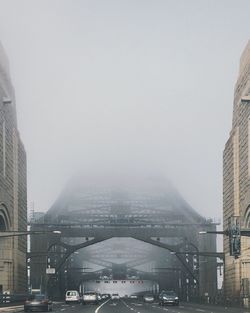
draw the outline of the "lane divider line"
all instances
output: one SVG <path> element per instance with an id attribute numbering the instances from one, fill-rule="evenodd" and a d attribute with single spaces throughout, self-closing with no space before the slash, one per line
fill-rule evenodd
<path id="1" fill-rule="evenodd" d="M 95 313 L 98 313 L 102 306 L 103 306 L 109 301 L 111 300 L 109 298 L 108 300 L 101 304 L 95 311 Z"/>

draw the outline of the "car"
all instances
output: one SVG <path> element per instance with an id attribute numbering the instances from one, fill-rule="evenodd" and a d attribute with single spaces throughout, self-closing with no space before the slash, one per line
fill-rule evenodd
<path id="1" fill-rule="evenodd" d="M 138 295 L 132 294 L 131 296 L 130 294 L 130 299 L 138 299 Z"/>
<path id="2" fill-rule="evenodd" d="M 143 301 L 146 303 L 150 303 L 154 302 L 155 298 L 154 299 L 154 295 L 150 294 L 145 294 L 143 297 Z"/>
<path id="3" fill-rule="evenodd" d="M 76 290 L 67 290 L 65 296 L 65 302 L 66 304 L 71 303 L 79 303 L 81 302 L 81 298 L 78 291 Z"/>
<path id="4" fill-rule="evenodd" d="M 85 292 L 82 297 L 82 303 L 83 305 L 88 304 L 98 304 L 100 300 L 100 297 L 98 293 L 93 291 L 94 292 L 90 291 L 89 292 Z"/>
<path id="5" fill-rule="evenodd" d="M 162 291 L 159 296 L 159 305 L 163 305 L 162 306 L 166 304 L 179 305 L 179 298 L 177 294 L 173 291 Z"/>
<path id="6" fill-rule="evenodd" d="M 101 297 L 102 300 L 105 300 L 110 298 L 112 296 L 109 294 L 102 294 Z"/>
<path id="7" fill-rule="evenodd" d="M 44 294 L 31 294 L 27 299 L 24 304 L 24 312 L 26 312 L 36 310 L 36 311 L 39 310 L 49 312 L 47 311 L 52 311 L 53 307 L 53 304 L 51 300 Z"/>
<path id="8" fill-rule="evenodd" d="M 120 297 L 118 293 L 114 293 L 111 295 L 111 299 L 114 300 L 119 300 L 120 298 Z"/>

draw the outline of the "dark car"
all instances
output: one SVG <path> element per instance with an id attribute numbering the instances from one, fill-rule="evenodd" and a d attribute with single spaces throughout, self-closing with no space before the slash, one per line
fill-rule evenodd
<path id="1" fill-rule="evenodd" d="M 53 304 L 51 300 L 49 300 L 47 296 L 43 294 L 36 294 L 34 295 L 30 295 L 27 299 L 24 304 L 24 311 L 26 312 L 35 310 L 36 311 L 41 310 L 39 311 L 44 311 L 49 312 L 47 311 L 52 311 Z"/>
<path id="2" fill-rule="evenodd" d="M 162 306 L 166 304 L 179 305 L 179 298 L 177 294 L 173 291 L 162 291 L 159 296 L 159 305 L 163 305 Z"/>

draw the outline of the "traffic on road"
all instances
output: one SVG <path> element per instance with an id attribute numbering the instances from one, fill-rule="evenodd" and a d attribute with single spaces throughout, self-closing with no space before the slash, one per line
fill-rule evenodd
<path id="1" fill-rule="evenodd" d="M 136 299 L 130 298 L 126 298 L 114 299 L 110 298 L 105 300 L 101 300 L 98 304 L 94 303 L 85 304 L 73 303 L 58 302 L 54 302 L 53 307 L 53 313 L 66 313 L 70 312 L 75 313 L 79 312 L 88 313 L 143 313 L 165 312 L 172 313 L 193 313 L 197 312 L 210 313 L 226 313 L 224 312 L 233 313 L 243 313 L 247 312 L 246 310 L 237 308 L 229 308 L 221 306 L 200 305 L 196 304 L 186 303 L 181 303 L 177 306 L 169 304 L 163 306 L 159 305 L 158 299 L 151 302 L 145 302 L 142 297 Z"/>

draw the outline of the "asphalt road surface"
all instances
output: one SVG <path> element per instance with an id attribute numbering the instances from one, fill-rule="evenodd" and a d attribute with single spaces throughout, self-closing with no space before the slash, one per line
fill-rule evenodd
<path id="1" fill-rule="evenodd" d="M 164 312 L 171 313 L 239 313 L 250 312 L 250 311 L 242 309 L 211 306 L 201 305 L 186 303 L 182 303 L 178 306 L 166 306 L 162 307 L 156 302 L 151 304 L 145 303 L 139 300 L 126 299 L 114 300 L 116 301 L 111 300 L 105 301 L 97 305 L 66 304 L 62 303 L 58 303 L 54 304 L 53 313 L 66 313 L 70 312 L 75 313 L 158 313 L 166 313 Z"/>

